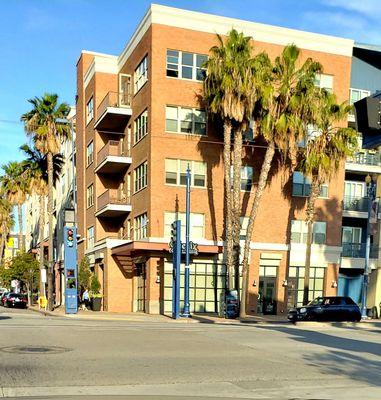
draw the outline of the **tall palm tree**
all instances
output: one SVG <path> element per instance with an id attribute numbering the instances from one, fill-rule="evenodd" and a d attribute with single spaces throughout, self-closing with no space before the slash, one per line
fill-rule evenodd
<path id="1" fill-rule="evenodd" d="M 18 214 L 18 234 L 19 248 L 22 252 L 24 250 L 23 229 L 23 224 L 22 207 L 24 203 L 29 190 L 29 184 L 27 180 L 27 177 L 23 176 L 23 169 L 21 163 L 12 161 L 7 164 L 2 166 L 4 173 L 0 178 L 5 194 L 8 200 L 12 205 L 17 206 Z"/>
<path id="2" fill-rule="evenodd" d="M 58 121 L 66 118 L 69 113 L 70 109 L 69 105 L 65 103 L 59 103 L 57 94 L 49 94 L 45 93 L 42 97 L 38 97 L 28 100 L 33 107 L 30 111 L 22 115 L 21 119 L 24 123 L 26 132 L 28 135 L 32 136 L 36 149 L 47 156 L 48 186 L 48 205 L 49 227 L 48 267 L 48 309 L 52 310 L 54 305 L 53 292 L 53 196 L 53 155 L 58 154 L 60 147 L 60 141 L 69 138 L 70 134 L 70 128 L 68 124 L 63 124 Z"/>
<path id="3" fill-rule="evenodd" d="M 306 213 L 307 233 L 306 254 L 304 284 L 303 304 L 307 304 L 309 300 L 309 287 L 311 256 L 311 249 L 313 238 L 313 225 L 315 213 L 315 203 L 320 193 L 322 184 L 329 182 L 333 175 L 335 175 L 343 161 L 348 157 L 353 155 L 356 150 L 358 134 L 354 129 L 347 127 L 340 127 L 340 122 L 346 121 L 346 117 L 352 108 L 345 103 L 337 104 L 335 95 L 322 89 L 317 98 L 316 114 L 314 124 L 315 131 L 314 134 L 306 137 L 306 146 L 302 151 L 302 156 L 299 171 L 311 179 L 311 190 L 308 199 Z"/>
<path id="4" fill-rule="evenodd" d="M 229 289 L 235 288 L 236 284 L 234 276 L 239 277 L 236 270 L 234 274 L 234 267 L 239 261 L 239 241 L 241 202 L 240 193 L 240 178 L 242 162 L 242 135 L 248 126 L 255 100 L 254 79 L 253 73 L 255 64 L 252 56 L 251 37 L 246 37 L 234 29 L 229 32 L 225 41 L 217 34 L 218 44 L 210 49 L 210 55 L 208 60 L 205 64 L 206 68 L 206 77 L 204 81 L 204 99 L 206 107 L 210 114 L 222 120 L 224 129 L 223 135 L 224 143 L 223 157 L 224 165 L 225 202 L 226 209 L 225 224 L 226 257 L 229 280 Z M 234 134 L 233 149 L 232 153 L 232 132 Z M 231 169 L 233 173 L 231 178 Z"/>
<path id="5" fill-rule="evenodd" d="M 242 295 L 240 313 L 241 318 L 246 315 L 247 283 L 248 283 L 250 244 L 255 222 L 263 192 L 267 184 L 269 172 L 277 148 L 282 157 L 283 161 L 289 157 L 293 166 L 296 164 L 297 146 L 313 116 L 314 108 L 313 100 L 316 89 L 314 84 L 316 74 L 322 71 L 321 65 L 309 58 L 301 65 L 300 50 L 296 45 L 287 45 L 272 64 L 268 57 L 263 57 L 263 69 L 258 72 L 263 76 L 259 81 L 260 85 L 256 85 L 258 100 L 254 108 L 254 118 L 257 128 L 257 134 L 267 143 L 267 147 L 261 169 L 258 183 L 250 213 L 246 235 L 243 256 L 243 268 Z"/>
<path id="6" fill-rule="evenodd" d="M 14 223 L 12 211 L 12 206 L 5 196 L 4 190 L 0 186 L 0 232 L 1 236 L 0 241 L 0 265 L 2 265 L 3 256 L 6 242 L 8 235 Z"/>
<path id="7" fill-rule="evenodd" d="M 29 147 L 26 143 L 19 148 L 23 151 L 27 158 L 22 163 L 25 173 L 28 174 L 31 189 L 39 196 L 40 204 L 39 226 L 40 260 L 40 271 L 45 268 L 44 263 L 44 249 L 43 244 L 44 240 L 45 214 L 45 199 L 48 193 L 48 178 L 47 155 L 43 155 L 37 150 Z M 64 160 L 62 155 L 59 153 L 53 156 L 53 183 L 55 184 L 59 178 L 61 173 Z M 44 293 L 42 284 L 40 281 L 40 294 Z"/>

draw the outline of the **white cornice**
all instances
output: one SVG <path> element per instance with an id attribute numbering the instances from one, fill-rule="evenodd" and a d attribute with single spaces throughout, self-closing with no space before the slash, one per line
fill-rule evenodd
<path id="1" fill-rule="evenodd" d="M 153 3 L 144 16 L 133 35 L 118 59 L 118 65 L 119 69 L 122 67 L 151 24 L 159 24 L 215 34 L 225 34 L 233 28 L 243 32 L 245 35 L 253 37 L 256 41 L 281 45 L 286 45 L 294 42 L 299 48 L 352 57 L 354 41 L 349 39 L 286 28 L 226 17 L 154 4 Z"/>

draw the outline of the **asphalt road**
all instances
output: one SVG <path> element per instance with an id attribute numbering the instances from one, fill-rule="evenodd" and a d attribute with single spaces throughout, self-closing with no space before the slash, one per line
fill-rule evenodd
<path id="1" fill-rule="evenodd" d="M 273 325 L 230 325 L 128 322 L 124 321 L 98 321 L 69 319 L 61 317 L 46 317 L 30 311 L 5 309 L 0 307 L 0 397 L 49 398 L 107 399 L 117 397 L 130 399 L 182 399 L 228 398 L 251 399 L 346 399 L 381 399 L 381 326 L 367 325 L 367 330 L 359 326 L 352 327 Z"/>

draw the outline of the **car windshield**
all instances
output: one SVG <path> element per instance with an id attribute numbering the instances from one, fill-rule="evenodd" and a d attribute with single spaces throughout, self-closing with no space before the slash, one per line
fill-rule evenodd
<path id="1" fill-rule="evenodd" d="M 324 299 L 323 297 L 319 297 L 315 299 L 308 303 L 309 306 L 313 306 L 320 305 L 323 303 Z"/>

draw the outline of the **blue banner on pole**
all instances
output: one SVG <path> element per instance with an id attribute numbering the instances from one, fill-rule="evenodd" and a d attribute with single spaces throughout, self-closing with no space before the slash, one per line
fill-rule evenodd
<path id="1" fill-rule="evenodd" d="M 69 314 L 73 314 L 77 313 L 78 307 L 78 283 L 77 260 L 77 231 L 75 227 L 64 227 L 64 263 L 65 285 L 65 313 Z"/>

